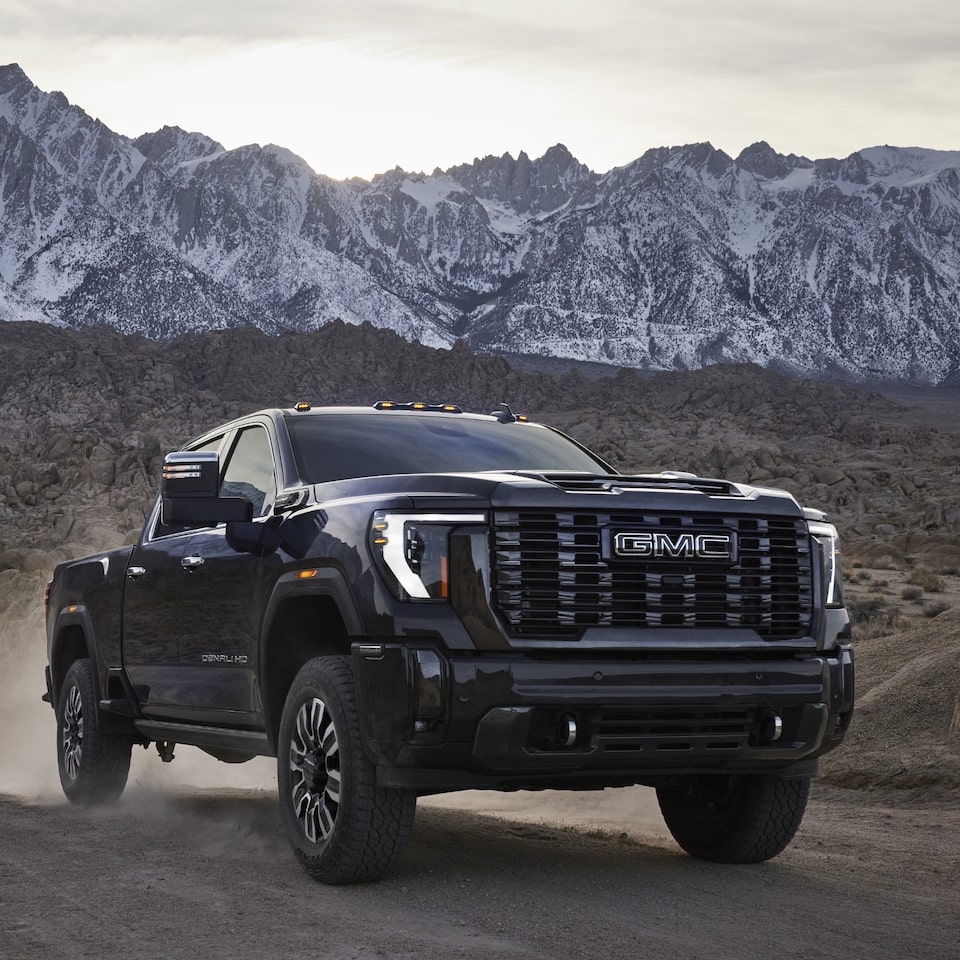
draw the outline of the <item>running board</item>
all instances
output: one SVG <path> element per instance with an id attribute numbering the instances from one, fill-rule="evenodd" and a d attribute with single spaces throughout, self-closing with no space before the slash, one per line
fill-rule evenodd
<path id="1" fill-rule="evenodd" d="M 275 756 L 274 752 L 265 733 L 256 731 L 240 730 L 183 723 L 147 720 L 137 720 L 134 725 L 138 732 L 151 740 L 203 747 L 211 747 L 264 756 Z"/>

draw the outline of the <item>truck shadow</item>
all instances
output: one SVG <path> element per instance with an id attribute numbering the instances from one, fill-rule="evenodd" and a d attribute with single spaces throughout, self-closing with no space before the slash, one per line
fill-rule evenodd
<path id="1" fill-rule="evenodd" d="M 734 867 L 704 863 L 690 858 L 666 837 L 645 834 L 626 821 L 621 829 L 615 825 L 566 824 L 550 819 L 546 810 L 544 820 L 534 822 L 468 809 L 434 807 L 421 803 L 406 855 L 396 871 L 378 886 L 428 881 L 440 883 L 468 876 L 482 885 L 499 882 L 508 873 L 512 881 L 542 882 L 544 877 L 558 872 L 567 878 L 590 882 L 602 874 L 604 882 L 627 883 L 636 891 L 639 877 L 644 876 L 651 885 L 688 882 L 692 876 L 721 878 L 751 874 L 761 883 L 776 876 L 783 882 L 796 868 L 789 863 L 789 851 L 778 860 L 757 866 Z M 216 855 L 262 867 L 264 857 L 275 866 L 299 873 L 284 834 L 275 793 L 265 790 L 194 790 L 172 793 L 131 791 L 118 806 L 86 814 L 118 821 L 132 819 L 146 836 L 170 837 L 204 855 Z"/>

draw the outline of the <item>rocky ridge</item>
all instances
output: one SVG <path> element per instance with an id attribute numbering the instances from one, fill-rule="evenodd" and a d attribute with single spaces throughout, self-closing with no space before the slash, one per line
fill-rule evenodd
<path id="1" fill-rule="evenodd" d="M 257 407 L 289 405 L 300 398 L 316 403 L 371 403 L 380 398 L 455 400 L 469 409 L 487 411 L 504 399 L 534 417 L 554 424 L 597 451 L 623 472 L 680 469 L 747 482 L 785 487 L 804 502 L 827 508 L 843 529 L 848 551 L 865 560 L 914 557 L 942 564 L 960 563 L 960 497 L 953 482 L 956 436 L 913 424 L 902 405 L 879 395 L 848 386 L 795 379 L 751 365 L 717 366 L 697 371 L 643 377 L 629 370 L 591 379 L 575 371 L 558 376 L 516 370 L 503 358 L 478 355 L 460 342 L 449 350 L 430 349 L 369 325 L 354 326 L 340 322 L 311 333 L 268 336 L 253 328 L 186 335 L 166 343 L 119 334 L 107 325 L 80 331 L 33 323 L 0 324 L 0 368 L 3 465 L 0 469 L 0 541 L 4 551 L 32 548 L 63 553 L 65 543 L 98 549 L 136 532 L 157 481 L 162 454 L 207 427 Z"/>

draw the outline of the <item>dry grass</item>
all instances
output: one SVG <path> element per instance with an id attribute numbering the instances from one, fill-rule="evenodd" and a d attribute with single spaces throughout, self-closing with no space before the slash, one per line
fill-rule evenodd
<path id="1" fill-rule="evenodd" d="M 927 592 L 936 593 L 943 592 L 946 588 L 946 584 L 943 577 L 926 567 L 917 567 L 910 574 L 907 580 L 909 584 L 915 585 Z"/>

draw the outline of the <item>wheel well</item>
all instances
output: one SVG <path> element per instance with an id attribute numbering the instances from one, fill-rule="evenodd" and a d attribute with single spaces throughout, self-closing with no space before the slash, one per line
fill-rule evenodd
<path id="1" fill-rule="evenodd" d="M 85 634 L 81 626 L 75 624 L 63 628 L 59 634 L 55 643 L 51 667 L 51 678 L 53 687 L 54 703 L 58 699 L 64 677 L 74 662 L 90 656 Z"/>
<path id="2" fill-rule="evenodd" d="M 349 653 L 350 641 L 336 602 L 329 596 L 310 596 L 286 599 L 279 607 L 270 628 L 264 649 L 262 666 L 263 674 L 262 688 L 264 714 L 268 736 L 275 747 L 286 695 L 298 671 L 306 661 L 318 656 Z"/>

